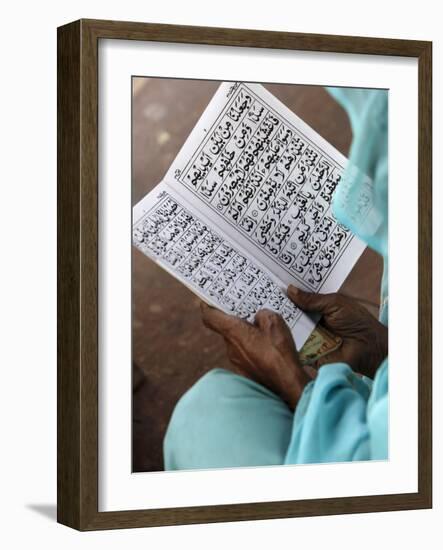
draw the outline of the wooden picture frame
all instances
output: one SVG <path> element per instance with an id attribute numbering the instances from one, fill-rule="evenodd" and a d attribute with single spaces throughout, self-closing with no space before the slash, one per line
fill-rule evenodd
<path id="1" fill-rule="evenodd" d="M 432 195 L 432 46 L 430 42 L 388 39 L 197 27 L 94 20 L 80 20 L 58 28 L 58 522 L 80 530 L 89 530 L 263 519 L 428 508 L 432 507 L 432 377 L 431 368 L 432 346 L 432 221 L 431 217 Z M 98 188 L 98 43 L 101 39 L 149 41 L 356 54 L 418 58 L 419 114 L 418 126 L 419 236 L 419 283 L 418 474 L 418 491 L 413 493 L 287 501 L 109 512 L 98 512 Z"/>

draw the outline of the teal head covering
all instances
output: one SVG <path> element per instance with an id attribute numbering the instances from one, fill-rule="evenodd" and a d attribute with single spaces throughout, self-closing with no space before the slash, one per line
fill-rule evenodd
<path id="1" fill-rule="evenodd" d="M 373 89 L 331 88 L 327 89 L 346 111 L 350 119 L 353 135 L 353 140 L 349 155 L 349 162 L 342 180 L 337 188 L 333 203 L 334 216 L 370 247 L 383 256 L 384 262 L 384 272 L 381 290 L 381 299 L 380 320 L 387 325 L 388 269 L 388 91 Z"/>

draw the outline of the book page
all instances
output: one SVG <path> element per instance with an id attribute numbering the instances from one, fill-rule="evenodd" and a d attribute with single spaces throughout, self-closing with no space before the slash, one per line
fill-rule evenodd
<path id="1" fill-rule="evenodd" d="M 251 321 L 259 309 L 268 308 L 281 314 L 289 325 L 297 346 L 301 347 L 315 326 L 314 321 L 293 305 L 286 297 L 286 289 L 289 283 L 312 292 L 333 292 L 339 289 L 366 246 L 334 218 L 330 203 L 347 161 L 338 151 L 260 85 L 226 82 L 221 84 L 160 184 L 133 208 L 133 238 L 135 246 L 158 263 L 205 301 L 227 312 Z"/>
<path id="2" fill-rule="evenodd" d="M 280 313 L 290 328 L 299 350 L 316 324 L 295 306 L 286 296 L 284 283 L 280 281 L 238 244 L 233 242 L 216 228 L 214 224 L 178 194 L 174 188 L 163 181 L 133 208 L 133 243 L 141 251 L 152 259 L 206 302 L 227 312 L 252 322 L 258 309 L 266 308 Z"/>
<path id="3" fill-rule="evenodd" d="M 341 179 L 347 159 L 311 128 L 260 85 L 224 82 L 219 88 L 164 178 L 188 201 L 194 203 L 234 241 L 240 243 L 286 285 L 290 283 L 312 292 L 333 292 L 339 289 L 366 246 L 345 227 L 337 222 L 332 214 L 331 205 L 333 193 Z"/>

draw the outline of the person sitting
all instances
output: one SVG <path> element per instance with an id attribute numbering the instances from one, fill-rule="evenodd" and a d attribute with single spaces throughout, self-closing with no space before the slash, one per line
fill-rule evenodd
<path id="1" fill-rule="evenodd" d="M 353 132 L 349 170 L 336 189 L 333 206 L 335 217 L 383 257 L 384 263 L 379 321 L 355 301 L 340 294 L 312 294 L 290 285 L 287 290 L 288 297 L 304 312 L 321 314 L 324 326 L 342 339 L 342 347 L 318 360 L 315 369 L 302 367 L 290 330 L 282 318 L 273 311 L 260 310 L 252 324 L 202 303 L 202 322 L 224 338 L 234 372 L 219 368 L 210 371 L 194 384 L 179 400 L 171 417 L 164 440 L 164 461 L 166 470 L 198 469 L 388 459 L 388 305 L 387 282 L 388 267 L 387 160 L 387 92 L 380 90 L 358 90 L 333 87 L 330 92 L 348 112 Z M 370 214 L 362 218 L 358 213 L 362 195 L 370 202 Z M 372 179 L 372 185 L 368 188 L 366 175 Z"/>

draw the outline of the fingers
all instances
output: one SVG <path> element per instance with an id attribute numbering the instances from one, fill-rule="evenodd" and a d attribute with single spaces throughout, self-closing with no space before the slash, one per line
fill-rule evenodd
<path id="1" fill-rule="evenodd" d="M 270 310 L 262 309 L 256 313 L 254 321 L 255 326 L 235 316 L 229 315 L 218 309 L 209 306 L 203 302 L 201 302 L 202 321 L 206 327 L 216 332 L 231 341 L 243 342 L 245 338 L 249 339 L 253 336 L 259 334 L 259 329 L 265 333 L 274 335 L 287 336 L 290 331 L 286 323 L 280 315 Z"/>
<path id="2" fill-rule="evenodd" d="M 237 330 L 241 330 L 246 323 L 239 318 L 229 315 L 218 309 L 209 306 L 203 302 L 201 302 L 201 308 L 202 320 L 205 326 L 224 336 L 226 336 Z"/>
<path id="3" fill-rule="evenodd" d="M 315 364 L 315 368 L 318 369 L 322 366 L 329 364 L 336 363 L 341 363 L 346 362 L 343 357 L 342 351 L 338 350 L 337 351 L 333 351 L 316 360 Z"/>
<path id="4" fill-rule="evenodd" d="M 311 379 L 313 380 L 317 377 L 318 373 L 317 369 L 310 365 L 304 365 L 302 368 Z"/>
<path id="5" fill-rule="evenodd" d="M 260 327 L 260 328 L 264 328 L 275 322 L 278 322 L 279 319 L 281 319 L 280 315 L 269 309 L 262 309 L 256 313 L 254 321 L 256 325 Z"/>
<path id="6" fill-rule="evenodd" d="M 256 313 L 254 321 L 257 326 L 262 329 L 267 329 L 274 325 L 278 325 L 285 324 L 281 316 L 273 311 L 266 309 L 262 309 Z"/>
<path id="7" fill-rule="evenodd" d="M 298 361 L 298 355 L 295 345 L 294 338 L 288 325 L 281 315 L 273 311 L 265 309 L 261 309 L 255 316 L 255 326 L 256 324 L 258 334 L 263 336 L 284 354 L 288 354 L 292 360 Z"/>
<path id="8" fill-rule="evenodd" d="M 287 294 L 291 301 L 301 309 L 308 312 L 312 312 L 325 313 L 328 307 L 334 305 L 337 299 L 337 294 L 319 294 L 306 292 L 292 285 L 288 285 Z"/>

